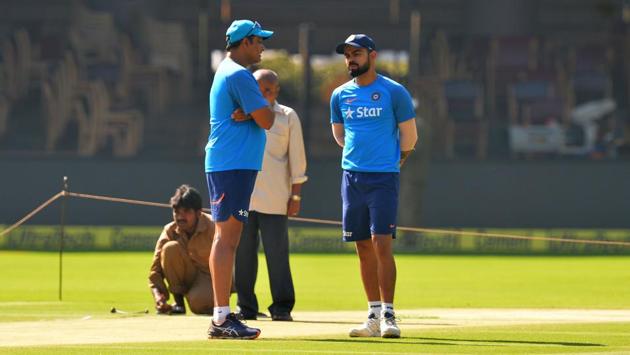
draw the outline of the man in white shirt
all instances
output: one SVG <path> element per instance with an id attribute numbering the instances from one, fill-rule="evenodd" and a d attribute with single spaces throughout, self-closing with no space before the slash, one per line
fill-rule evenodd
<path id="1" fill-rule="evenodd" d="M 288 216 L 295 216 L 299 213 L 301 198 L 300 193 L 302 184 L 308 179 L 305 175 L 306 162 L 302 131 L 298 115 L 289 107 L 278 104 L 276 100 L 280 89 L 277 73 L 270 70 L 261 69 L 253 73 L 265 98 L 275 114 L 275 121 L 270 130 L 266 131 L 267 139 L 263 161 L 263 166 L 257 177 L 250 203 L 249 219 L 242 233 L 236 256 L 235 271 L 235 280 L 241 317 L 251 320 L 258 318 L 258 302 L 254 290 L 257 275 L 258 261 L 259 231 L 266 257 L 273 302 L 268 309 L 274 321 L 292 321 L 291 312 L 295 302 L 295 296 L 289 261 L 288 224 Z"/>

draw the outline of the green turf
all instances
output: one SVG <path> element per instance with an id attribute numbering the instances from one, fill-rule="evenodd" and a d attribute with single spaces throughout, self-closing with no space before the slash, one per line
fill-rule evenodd
<path id="1" fill-rule="evenodd" d="M 503 354 L 563 354 L 586 353 L 630 353 L 630 323 L 607 323 L 605 324 L 588 324 L 482 327 L 416 330 L 406 332 L 402 339 L 360 338 L 352 339 L 342 335 L 333 337 L 306 337 L 282 339 L 263 339 L 249 341 L 204 340 L 188 342 L 107 344 L 45 347 L 1 348 L 0 350 L 21 354 L 139 354 L 172 353 L 201 354 L 224 352 L 232 354 L 273 353 L 289 354 L 298 353 L 321 353 L 336 354 L 433 353 L 482 354 L 490 353 Z"/>
<path id="2" fill-rule="evenodd" d="M 428 256 L 398 255 L 397 308 L 458 307 L 478 307 L 630 309 L 630 257 L 558 257 Z M 115 353 L 142 354 L 147 353 L 203 353 L 225 351 L 232 353 L 463 353 L 467 354 L 496 353 L 592 353 L 607 352 L 630 353 L 630 324 L 587 324 L 453 328 L 414 330 L 405 331 L 403 340 L 351 339 L 342 334 L 332 337 L 305 337 L 286 339 L 262 339 L 253 342 L 235 341 L 207 341 L 130 344 L 109 344 L 69 346 L 8 348 L 0 346 L 0 353 L 110 354 Z M 111 306 L 130 311 L 151 309 L 153 303 L 146 285 L 151 253 L 64 253 L 64 302 L 57 301 L 58 274 L 58 254 L 42 252 L 14 252 L 2 251 L 0 255 L 3 285 L 0 295 L 0 322 L 82 317 L 86 315 L 105 318 Z M 296 310 L 360 310 L 366 307 L 358 272 L 357 258 L 353 255 L 329 255 L 295 254 L 291 258 L 297 296 Z M 260 257 L 260 276 L 257 289 L 262 309 L 270 302 L 264 258 Z"/>
<path id="3" fill-rule="evenodd" d="M 399 310 L 432 307 L 478 307 L 630 309 L 630 257 L 555 257 L 425 256 L 399 255 L 397 259 L 398 271 L 396 305 Z M 97 315 L 113 306 L 126 310 L 152 309 L 152 301 L 147 286 L 148 267 L 151 261 L 151 253 L 64 253 L 63 302 L 58 302 L 58 255 L 54 253 L 36 252 L 2 252 L 0 254 L 0 267 L 2 271 L 3 289 L 0 293 L 0 311 L 3 315 L 0 321 L 43 319 L 71 316 L 87 312 L 92 315 Z M 357 257 L 353 255 L 328 255 L 297 254 L 290 256 L 296 291 L 296 310 L 354 310 L 366 308 L 366 302 L 359 277 Z M 262 311 L 271 302 L 265 266 L 261 264 L 257 291 Z M 259 263 L 265 263 L 262 256 Z"/>

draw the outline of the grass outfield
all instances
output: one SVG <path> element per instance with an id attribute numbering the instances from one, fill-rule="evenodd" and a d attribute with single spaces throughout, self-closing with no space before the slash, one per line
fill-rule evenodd
<path id="1" fill-rule="evenodd" d="M 425 307 L 555 308 L 630 309 L 630 257 L 584 257 L 428 256 L 398 255 L 397 259 L 398 277 L 396 293 L 396 307 L 410 309 Z M 80 310 L 97 311 L 101 306 L 105 311 L 114 305 L 122 309 L 144 309 L 153 306 L 147 284 L 148 269 L 151 262 L 151 253 L 65 253 L 63 259 L 63 303 L 47 303 L 46 307 L 57 312 Z M 353 255 L 329 255 L 295 254 L 290 257 L 297 298 L 296 310 L 341 310 L 364 309 L 366 305 L 359 275 L 357 257 Z M 3 282 L 0 302 L 56 301 L 58 293 L 58 255 L 54 253 L 1 251 L 0 256 L 0 268 Z M 261 256 L 257 292 L 262 309 L 271 302 L 264 259 Z M 32 306 L 27 303 L 16 308 L 37 309 L 36 303 Z M 8 314 L 3 310 L 2 322 Z"/>
<path id="2" fill-rule="evenodd" d="M 398 255 L 398 275 L 396 305 L 398 309 L 447 308 L 525 308 L 630 309 L 630 257 L 548 257 L 430 256 Z M 630 352 L 630 324 L 626 323 L 530 325 L 413 330 L 405 331 L 403 340 L 349 339 L 343 334 L 336 336 L 308 336 L 286 339 L 261 339 L 255 342 L 211 341 L 204 340 L 178 343 L 73 345 L 29 348 L 3 348 L 0 342 L 0 352 L 37 353 L 126 353 L 171 352 L 175 348 L 187 353 L 227 350 L 234 352 L 256 353 L 260 352 L 283 353 L 307 352 L 338 353 L 392 352 L 405 353 L 525 353 Z M 58 272 L 58 255 L 54 253 L 20 252 L 1 251 L 0 257 L 3 285 L 0 294 L 0 323 L 8 322 L 59 319 L 76 319 L 87 315 L 106 318 L 112 306 L 129 311 L 153 309 L 146 279 L 152 253 L 64 253 L 64 302 L 57 302 Z M 296 311 L 364 310 L 366 306 L 358 271 L 358 261 L 355 255 L 328 255 L 294 254 L 291 258 L 297 297 Z M 262 256 L 257 292 L 262 309 L 271 302 Z"/>

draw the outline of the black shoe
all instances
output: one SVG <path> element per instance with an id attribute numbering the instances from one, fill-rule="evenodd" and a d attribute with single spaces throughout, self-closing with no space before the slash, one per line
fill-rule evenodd
<path id="1" fill-rule="evenodd" d="M 242 312 L 237 313 L 236 315 L 239 320 L 256 320 L 260 318 L 264 319 L 269 318 L 265 313 L 260 312 L 254 313 L 256 314 L 249 313 L 245 313 L 241 311 Z"/>
<path id="2" fill-rule="evenodd" d="M 235 314 L 238 320 L 257 320 L 257 314 L 253 314 L 240 312 Z"/>
<path id="3" fill-rule="evenodd" d="M 260 334 L 260 329 L 248 327 L 241 322 L 234 313 L 230 313 L 222 325 L 216 325 L 212 320 L 208 333 L 209 338 L 214 339 L 256 339 Z"/>
<path id="4" fill-rule="evenodd" d="M 288 312 L 283 312 L 285 313 L 280 313 L 272 314 L 272 316 L 271 316 L 273 321 L 293 321 L 293 319 L 290 313 Z"/>
<path id="5" fill-rule="evenodd" d="M 261 312 L 257 312 L 256 315 L 257 318 L 268 318 L 270 317 L 266 314 Z"/>
<path id="6" fill-rule="evenodd" d="M 186 311 L 185 306 L 178 304 L 173 304 L 172 307 L 170 314 L 175 315 L 182 315 L 186 314 Z"/>

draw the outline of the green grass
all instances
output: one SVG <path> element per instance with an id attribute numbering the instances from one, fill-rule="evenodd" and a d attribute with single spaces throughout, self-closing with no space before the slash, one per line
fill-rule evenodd
<path id="1" fill-rule="evenodd" d="M 540 308 L 630 309 L 630 257 L 415 256 L 400 254 L 397 258 L 398 274 L 396 306 L 399 310 L 436 307 Z M 406 331 L 402 340 L 350 339 L 341 334 L 337 337 L 308 337 L 285 339 L 263 339 L 253 342 L 215 341 L 139 344 L 118 344 L 17 348 L 0 348 L 0 352 L 25 353 L 170 353 L 174 352 L 197 353 L 227 350 L 231 353 L 284 353 L 307 352 L 340 353 L 529 353 L 630 352 L 630 324 L 573 324 L 565 325 L 483 327 L 415 330 Z M 77 318 L 88 314 L 94 317 L 107 317 L 111 305 L 126 310 L 152 309 L 152 301 L 147 286 L 148 269 L 152 253 L 64 253 L 63 302 L 57 301 L 58 283 L 58 255 L 54 253 L 2 251 L 0 257 L 3 284 L 0 294 L 0 322 L 48 319 Z M 358 261 L 355 255 L 331 255 L 293 254 L 291 258 L 297 297 L 296 310 L 362 310 L 367 306 L 358 272 Z M 257 292 L 262 310 L 271 302 L 264 259 L 262 257 Z"/>
<path id="2" fill-rule="evenodd" d="M 604 323 L 602 324 L 585 324 L 485 327 L 444 329 L 433 329 L 406 332 L 404 338 L 398 339 L 351 339 L 345 336 L 331 337 L 307 337 L 280 339 L 262 339 L 255 341 L 212 341 L 204 340 L 188 342 L 109 344 L 89 345 L 70 345 L 50 347 L 3 348 L 7 351 L 19 354 L 137 354 L 173 353 L 200 354 L 223 352 L 233 354 L 274 353 L 288 354 L 301 353 L 355 354 L 398 353 L 434 353 L 481 354 L 491 353 L 504 354 L 562 354 L 615 352 L 616 353 L 630 353 L 630 324 Z"/>
<path id="3" fill-rule="evenodd" d="M 503 257 L 481 256 L 424 256 L 398 255 L 397 259 L 398 275 L 395 306 L 400 309 L 435 307 L 478 307 L 630 309 L 630 257 Z M 0 321 L 39 318 L 43 308 L 54 317 L 85 312 L 96 313 L 107 310 L 114 305 L 122 309 L 137 310 L 153 307 L 147 285 L 148 268 L 151 261 L 151 253 L 66 253 L 63 259 L 63 302 L 58 302 L 58 255 L 54 253 L 36 252 L 0 252 L 0 270 L 2 270 L 3 290 L 0 294 L 0 311 L 4 315 Z M 359 277 L 357 256 L 351 255 L 328 255 L 296 254 L 290 257 L 296 290 L 296 310 L 343 310 L 364 309 L 366 302 Z M 260 257 L 261 264 L 257 292 L 262 310 L 271 302 L 264 258 Z"/>

